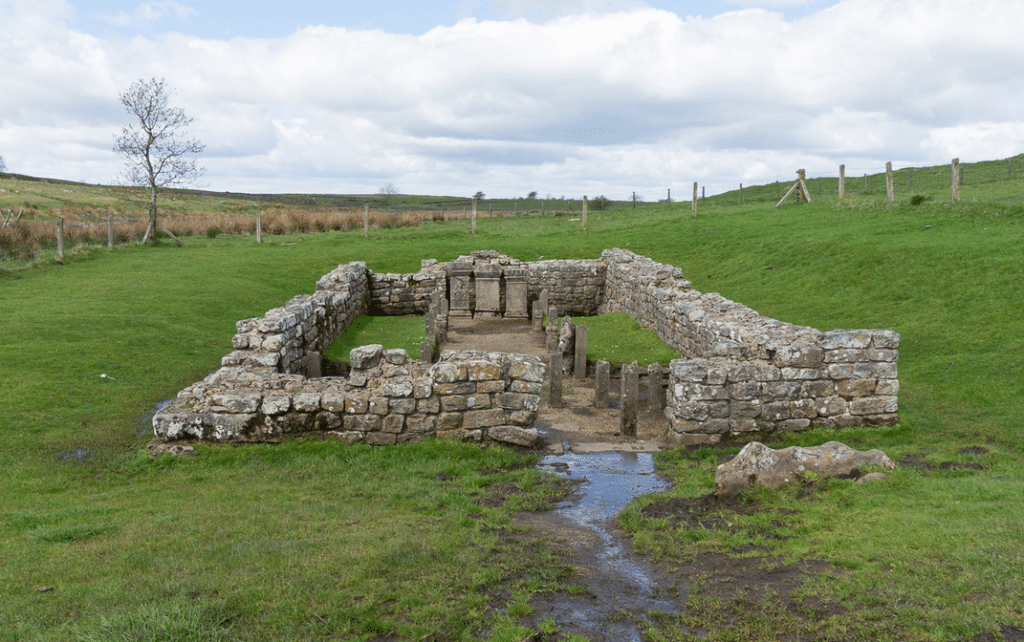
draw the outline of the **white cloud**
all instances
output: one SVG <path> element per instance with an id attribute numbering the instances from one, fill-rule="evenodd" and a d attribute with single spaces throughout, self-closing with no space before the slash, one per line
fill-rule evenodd
<path id="1" fill-rule="evenodd" d="M 200 15 L 197 11 L 190 7 L 179 3 L 173 0 L 152 0 L 140 4 L 130 13 L 121 11 L 113 15 L 102 15 L 102 19 L 109 23 L 119 27 L 145 27 L 169 20 L 180 23 L 186 23 Z"/>
<path id="2" fill-rule="evenodd" d="M 764 9 L 745 9 L 712 17 L 686 18 L 645 6 L 611 13 L 570 14 L 538 22 L 465 20 L 416 36 L 315 26 L 274 39 L 207 40 L 180 33 L 111 41 L 80 33 L 39 17 L 66 11 L 66 5 L 50 2 L 43 11 L 10 0 L 0 5 L 15 37 L 0 41 L 8 100 L 0 111 L 0 149 L 12 170 L 107 181 L 121 169 L 110 148 L 113 135 L 128 121 L 116 98 L 135 78 L 164 78 L 177 92 L 171 101 L 196 119 L 191 132 L 208 145 L 206 182 L 215 190 L 372 192 L 385 181 L 425 193 L 471 194 L 479 189 L 494 196 L 524 192 L 621 195 L 640 190 L 681 189 L 695 181 L 724 185 L 790 176 L 797 166 L 825 173 L 841 163 L 944 162 L 956 155 L 978 159 L 1016 154 L 1024 138 L 1016 123 L 1024 121 L 1024 45 L 1016 32 L 1024 20 L 1024 4 L 976 0 L 968 12 L 955 0 L 847 0 L 793 22 Z M 153 4 L 153 15 L 178 16 L 175 3 Z"/>

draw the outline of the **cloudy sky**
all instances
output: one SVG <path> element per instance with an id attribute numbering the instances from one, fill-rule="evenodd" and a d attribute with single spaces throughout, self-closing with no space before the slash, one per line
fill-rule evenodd
<path id="1" fill-rule="evenodd" d="M 0 153 L 11 172 L 100 183 L 115 182 L 125 165 L 111 149 L 122 126 L 132 121 L 117 98 L 137 78 L 164 78 L 175 91 L 171 101 L 195 119 L 188 133 L 205 143 L 203 188 L 256 192 L 369 193 L 390 182 L 406 193 L 508 197 L 536 190 L 542 195 L 627 197 L 633 190 L 653 201 L 670 189 L 683 199 L 697 180 L 712 193 L 754 183 L 791 180 L 800 166 L 811 176 L 834 175 L 842 162 L 850 175 L 883 171 L 886 160 L 898 167 L 1001 158 L 1024 152 L 1024 1 L 1004 0 L 399 0 L 310 2 L 0 0 Z"/>

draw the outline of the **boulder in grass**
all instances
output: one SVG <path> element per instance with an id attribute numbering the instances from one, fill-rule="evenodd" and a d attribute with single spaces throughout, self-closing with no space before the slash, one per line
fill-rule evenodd
<path id="1" fill-rule="evenodd" d="M 832 441 L 816 447 L 791 447 L 779 450 L 774 450 L 758 442 L 752 442 L 746 445 L 736 457 L 718 467 L 715 477 L 715 491 L 718 496 L 734 494 L 749 486 L 756 484 L 774 488 L 778 488 L 795 481 L 804 473 L 811 471 L 819 477 L 848 476 L 856 468 L 873 465 L 889 469 L 895 468 L 894 464 L 881 450 L 857 451 L 839 442 Z"/>

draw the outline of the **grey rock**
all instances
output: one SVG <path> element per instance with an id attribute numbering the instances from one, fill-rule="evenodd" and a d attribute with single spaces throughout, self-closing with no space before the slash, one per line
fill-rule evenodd
<path id="1" fill-rule="evenodd" d="M 773 488 L 777 488 L 796 481 L 800 475 L 810 471 L 821 477 L 847 475 L 855 468 L 868 465 L 875 465 L 890 469 L 896 468 L 893 463 L 881 450 L 857 451 L 839 442 L 832 441 L 817 447 L 791 447 L 779 450 L 774 450 L 758 442 L 752 442 L 746 445 L 736 457 L 718 467 L 715 477 L 715 490 L 718 495 L 734 494 L 756 483 Z"/>

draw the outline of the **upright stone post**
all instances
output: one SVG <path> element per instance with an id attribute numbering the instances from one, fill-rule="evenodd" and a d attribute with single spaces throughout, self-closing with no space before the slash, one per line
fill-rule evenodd
<path id="1" fill-rule="evenodd" d="M 892 162 L 886 162 L 886 181 L 887 199 L 889 203 L 894 202 L 894 190 Z"/>
<path id="2" fill-rule="evenodd" d="M 548 323 L 546 329 L 546 349 L 550 352 L 558 351 L 559 336 L 557 312 L 555 306 L 550 306 L 548 312 Z"/>
<path id="3" fill-rule="evenodd" d="M 584 325 L 577 325 L 575 329 L 575 344 L 574 348 L 575 352 L 574 375 L 575 379 L 582 381 L 586 379 L 587 327 Z"/>
<path id="4" fill-rule="evenodd" d="M 476 285 L 476 307 L 473 318 L 495 318 L 500 316 L 500 279 L 503 269 L 496 263 L 488 262 L 479 264 L 474 270 Z"/>
<path id="5" fill-rule="evenodd" d="M 432 342 L 424 341 L 420 343 L 420 359 L 422 363 L 429 364 L 432 362 L 432 355 L 433 347 Z"/>
<path id="6" fill-rule="evenodd" d="M 363 236 L 366 237 L 368 236 L 369 224 L 369 203 L 364 204 L 363 231 L 364 232 Z"/>
<path id="7" fill-rule="evenodd" d="M 114 244 L 113 221 L 113 213 L 108 211 L 107 226 L 107 241 L 108 249 L 113 249 Z"/>
<path id="8" fill-rule="evenodd" d="M 959 202 L 960 198 L 960 189 L 959 174 L 960 170 L 958 157 L 957 158 L 952 159 L 952 201 L 954 204 Z"/>
<path id="9" fill-rule="evenodd" d="M 432 304 L 428 309 L 425 315 L 425 336 L 427 340 L 432 342 L 436 340 L 436 309 Z"/>
<path id="10" fill-rule="evenodd" d="M 529 318 L 527 303 L 528 299 L 528 269 L 524 266 L 509 266 L 504 268 L 506 301 L 504 317 L 508 319 L 525 319 Z"/>
<path id="11" fill-rule="evenodd" d="M 621 386 L 621 402 L 620 433 L 625 436 L 635 437 L 637 433 L 638 415 L 638 367 L 637 362 L 622 365 Z"/>
<path id="12" fill-rule="evenodd" d="M 693 185 L 692 204 L 692 217 L 696 218 L 697 212 L 697 203 L 698 183 L 694 181 Z"/>
<path id="13" fill-rule="evenodd" d="M 539 300 L 542 313 L 546 313 L 549 309 L 549 295 L 547 290 L 543 289 L 540 294 Z"/>
<path id="14" fill-rule="evenodd" d="M 64 237 L 64 218 L 58 218 L 57 227 L 57 240 L 58 248 L 57 246 L 58 263 L 63 264 L 65 258 Z"/>
<path id="15" fill-rule="evenodd" d="M 543 309 L 541 306 L 540 301 L 532 301 L 532 327 L 534 331 L 543 331 L 544 328 L 543 323 Z"/>
<path id="16" fill-rule="evenodd" d="M 476 233 L 477 208 L 477 199 L 474 197 L 472 207 L 471 231 L 472 235 Z"/>
<path id="17" fill-rule="evenodd" d="M 657 363 L 653 363 L 648 366 L 648 409 L 653 412 L 663 410 L 665 403 L 665 395 L 662 389 L 663 375 L 662 366 Z"/>
<path id="18" fill-rule="evenodd" d="M 582 221 L 582 230 L 585 231 L 587 230 L 587 220 L 588 204 L 588 200 L 586 195 L 583 196 L 582 215 L 581 219 Z"/>
<path id="19" fill-rule="evenodd" d="M 562 382 L 563 372 L 562 353 L 556 349 L 550 352 L 548 374 L 550 378 L 549 389 L 549 405 L 553 408 L 562 408 Z"/>
<path id="20" fill-rule="evenodd" d="M 456 317 L 472 317 L 469 294 L 470 284 L 470 278 L 473 272 L 473 263 L 466 261 L 452 261 L 449 266 L 451 292 L 450 315 Z"/>
<path id="21" fill-rule="evenodd" d="M 840 200 L 844 199 L 845 187 L 845 165 L 841 164 L 839 167 L 839 178 L 838 195 Z"/>
<path id="22" fill-rule="evenodd" d="M 438 336 L 439 343 L 444 343 L 447 339 L 448 321 L 449 307 L 447 298 L 441 295 L 438 302 L 438 312 L 435 321 L 435 329 Z"/>
<path id="23" fill-rule="evenodd" d="M 597 361 L 595 369 L 595 409 L 604 409 L 608 408 L 609 400 L 610 363 L 606 361 Z"/>

